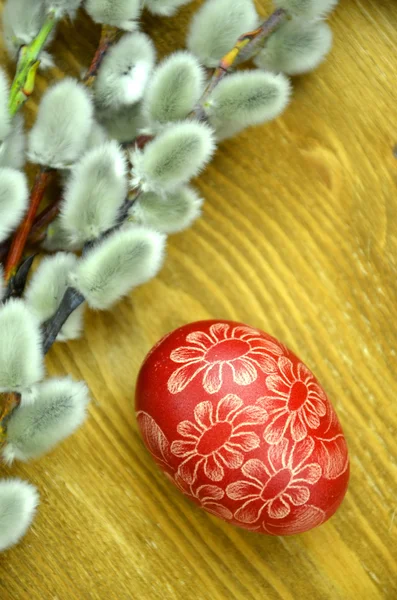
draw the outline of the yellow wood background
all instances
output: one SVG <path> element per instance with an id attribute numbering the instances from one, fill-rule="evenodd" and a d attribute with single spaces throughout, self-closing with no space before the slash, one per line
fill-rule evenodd
<path id="1" fill-rule="evenodd" d="M 170 238 L 166 265 L 158 278 L 135 292 L 110 313 L 89 314 L 84 340 L 65 345 L 57 344 L 48 358 L 49 373 L 86 379 L 93 397 L 88 421 L 80 431 L 51 454 L 33 463 L 2 469 L 3 474 L 26 477 L 40 488 L 41 503 L 34 526 L 21 544 L 0 557 L 0 597 L 4 600 L 130 600 L 397 599 L 397 452 L 396 379 L 397 161 L 392 151 L 397 139 L 396 0 L 342 0 L 331 20 L 336 42 L 328 61 L 312 74 L 295 79 L 293 102 L 282 118 L 222 144 L 212 164 L 196 183 L 206 199 L 204 214 L 191 230 Z M 313 369 L 332 399 L 347 436 L 351 458 L 351 485 L 342 507 L 331 521 L 310 533 L 282 539 L 240 531 L 200 511 L 186 499 L 157 470 L 139 438 L 133 412 L 134 386 L 139 366 L 150 347 L 165 333 L 192 320 L 218 317 L 244 321 L 269 332 L 291 347 Z M 29 125 L 49 78 L 76 75 L 90 62 L 100 30 L 81 14 L 76 23 L 63 25 L 53 46 L 58 68 L 39 78 L 38 89 L 25 111 Z M 190 12 L 201 3 L 195 2 L 169 21 L 145 17 L 143 28 L 153 36 L 161 54 L 182 47 Z M 263 0 L 257 3 L 262 16 L 270 13 L 270 3 Z"/>

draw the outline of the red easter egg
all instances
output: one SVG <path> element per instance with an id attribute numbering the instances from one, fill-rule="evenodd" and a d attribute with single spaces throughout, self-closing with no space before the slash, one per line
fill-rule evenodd
<path id="1" fill-rule="evenodd" d="M 323 523 L 335 513 L 345 495 L 349 478 L 349 464 L 347 446 L 340 423 L 328 398 L 312 373 L 289 349 L 268 334 L 243 324 L 226 321 L 203 321 L 186 325 L 165 336 L 148 354 L 140 370 L 136 392 L 137 419 L 145 444 L 156 462 L 182 492 L 205 510 L 234 525 L 262 533 L 277 535 L 289 535 L 306 531 Z"/>

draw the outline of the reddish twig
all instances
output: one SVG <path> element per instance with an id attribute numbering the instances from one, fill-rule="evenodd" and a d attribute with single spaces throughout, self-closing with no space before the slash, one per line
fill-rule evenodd
<path id="1" fill-rule="evenodd" d="M 233 68 L 250 59 L 260 50 L 265 39 L 271 35 L 287 18 L 286 10 L 278 9 L 259 27 L 255 30 L 245 33 L 239 37 L 235 45 L 220 61 L 218 66 L 214 71 L 213 75 L 201 99 L 191 115 L 200 120 L 205 120 L 206 116 L 204 108 L 205 103 L 208 97 L 217 85 L 230 73 Z"/>
<path id="2" fill-rule="evenodd" d="M 5 278 L 7 283 L 16 272 L 21 259 L 39 207 L 42 200 L 53 171 L 52 169 L 41 167 L 34 184 L 31 192 L 29 208 L 27 213 L 23 221 L 17 230 L 13 237 L 5 266 Z"/>
<path id="3" fill-rule="evenodd" d="M 43 209 L 35 219 L 30 233 L 28 237 L 27 244 L 34 245 L 41 243 L 45 239 L 46 233 L 46 227 L 59 215 L 61 199 L 59 197 L 58 199 Z M 0 244 L 0 264 L 6 258 L 10 248 L 11 240 L 9 239 Z"/>
<path id="4" fill-rule="evenodd" d="M 19 406 L 21 399 L 20 394 L 16 393 L 4 393 L 0 395 L 0 449 L 5 445 L 6 441 L 7 422 L 13 411 Z"/>
<path id="5" fill-rule="evenodd" d="M 93 85 L 99 69 L 104 58 L 109 49 L 120 37 L 120 31 L 118 28 L 106 25 L 103 25 L 102 27 L 100 40 L 96 51 L 89 68 L 83 79 L 84 84 L 89 87 Z"/>
<path id="6" fill-rule="evenodd" d="M 36 218 L 35 220 L 28 239 L 28 243 L 34 245 L 43 242 L 46 236 L 47 230 L 47 226 L 51 224 L 59 214 L 61 202 L 61 198 L 57 198 L 56 200 L 44 208 Z"/>

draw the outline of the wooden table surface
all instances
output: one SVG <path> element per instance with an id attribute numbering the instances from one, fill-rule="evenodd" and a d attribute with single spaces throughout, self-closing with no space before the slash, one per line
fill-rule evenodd
<path id="1" fill-rule="evenodd" d="M 313 74 L 295 79 L 294 100 L 282 118 L 222 144 L 214 160 L 197 183 L 206 200 L 204 215 L 191 230 L 170 238 L 166 264 L 160 275 L 110 312 L 89 314 L 84 339 L 65 345 L 57 344 L 48 357 L 49 373 L 86 379 L 93 397 L 88 421 L 80 431 L 51 454 L 35 462 L 2 469 L 3 474 L 21 476 L 38 485 L 42 501 L 34 525 L 21 544 L 0 557 L 0 597 L 5 600 L 122 600 L 393 599 L 397 598 L 397 478 L 396 353 L 397 161 L 392 151 L 397 139 L 396 34 L 397 6 L 395 0 L 342 0 L 331 21 L 336 46 L 326 63 Z M 288 538 L 267 537 L 234 528 L 200 511 L 179 493 L 155 467 L 138 434 L 133 408 L 134 387 L 138 369 L 147 351 L 162 335 L 189 321 L 216 317 L 243 321 L 270 332 L 292 348 L 315 372 L 335 405 L 349 442 L 351 461 L 351 483 L 345 501 L 331 521 L 312 532 Z M 58 68 L 39 79 L 37 92 L 25 110 L 29 124 L 33 120 L 37 101 L 50 78 L 75 75 L 90 61 L 100 30 L 82 15 L 74 25 L 63 25 L 53 46 Z M 161 53 L 183 46 L 185 28 L 195 3 L 170 20 L 145 18 L 144 29 L 152 34 Z M 257 5 L 263 15 L 269 14 L 270 3 L 262 0 Z"/>

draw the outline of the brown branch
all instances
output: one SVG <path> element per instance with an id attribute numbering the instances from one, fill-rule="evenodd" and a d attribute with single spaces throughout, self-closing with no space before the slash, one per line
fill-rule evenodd
<path id="1" fill-rule="evenodd" d="M 48 184 L 54 171 L 45 167 L 41 167 L 34 184 L 31 192 L 29 209 L 24 219 L 19 227 L 13 237 L 5 266 L 5 278 L 7 282 L 15 275 L 24 252 L 25 246 L 35 219 L 37 211 L 45 193 Z"/>
<path id="2" fill-rule="evenodd" d="M 44 241 L 46 234 L 46 227 L 58 216 L 60 209 L 61 198 L 57 198 L 56 200 L 43 209 L 35 219 L 27 241 L 27 245 L 36 245 Z M 11 242 L 11 238 L 0 244 L 0 264 L 6 258 L 10 248 Z"/>
<path id="3" fill-rule="evenodd" d="M 211 79 L 203 95 L 191 116 L 205 121 L 206 117 L 204 106 L 207 99 L 216 86 L 237 66 L 249 60 L 258 53 L 262 46 L 264 41 L 268 37 L 287 19 L 287 15 L 286 11 L 282 9 L 278 9 L 259 27 L 255 30 L 244 34 L 239 37 L 235 45 L 220 61 L 218 66 L 215 70 Z"/>
<path id="4" fill-rule="evenodd" d="M 28 239 L 28 243 L 34 245 L 38 244 L 44 241 L 46 236 L 47 231 L 46 229 L 55 219 L 59 214 L 62 197 L 58 197 L 57 199 L 44 208 L 36 218 L 32 227 L 30 235 Z"/>
<path id="5" fill-rule="evenodd" d="M 7 422 L 13 411 L 19 406 L 21 399 L 20 394 L 16 393 L 2 393 L 0 396 L 0 449 L 4 446 L 6 442 Z"/>
<path id="6" fill-rule="evenodd" d="M 100 41 L 90 66 L 83 79 L 84 84 L 88 87 L 92 86 L 95 80 L 103 60 L 110 47 L 118 40 L 121 34 L 120 30 L 118 28 L 106 25 L 102 26 Z"/>

